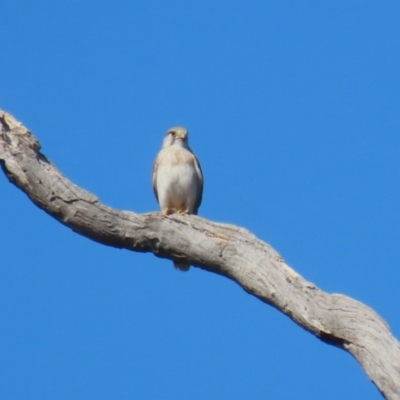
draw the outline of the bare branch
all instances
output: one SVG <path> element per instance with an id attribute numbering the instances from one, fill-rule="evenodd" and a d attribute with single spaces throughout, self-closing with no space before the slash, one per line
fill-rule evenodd
<path id="1" fill-rule="evenodd" d="M 118 211 L 102 204 L 97 197 L 78 187 L 68 180 L 40 151 L 40 144 L 32 134 L 9 114 L 0 110 L 0 164 L 8 179 L 28 195 L 35 204 L 57 220 L 80 234 L 105 245 L 141 252 L 150 252 L 159 257 L 180 261 L 186 261 L 199 268 L 222 275 L 235 281 L 247 292 L 284 313 L 299 325 L 325 342 L 344 349 L 354 356 L 386 399 L 400 399 L 400 347 L 398 341 L 393 337 L 387 324 L 376 312 L 362 303 L 340 294 L 327 294 L 303 278 L 286 264 L 279 254 L 270 246 L 257 238 L 247 230 L 231 225 L 215 223 L 194 215 L 180 215 L 164 216 L 160 212 L 140 215 L 130 211 Z"/>

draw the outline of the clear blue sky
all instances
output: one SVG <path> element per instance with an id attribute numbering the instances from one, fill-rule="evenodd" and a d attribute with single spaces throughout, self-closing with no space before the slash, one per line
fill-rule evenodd
<path id="1" fill-rule="evenodd" d="M 191 145 L 200 159 L 206 179 L 200 216 L 245 227 L 276 248 L 294 269 L 325 291 L 346 294 L 373 307 L 390 325 L 395 336 L 400 337 L 399 292 L 400 160 L 400 3 L 396 1 L 195 1 L 39 1 L 1 0 L 0 107 L 14 114 L 37 135 L 47 156 L 75 183 L 96 194 L 105 204 L 119 209 L 147 212 L 158 210 L 151 187 L 151 168 L 167 128 L 179 124 L 189 128 Z M 307 399 L 381 399 L 380 395 L 351 355 L 322 343 L 277 311 L 245 293 L 240 287 L 226 279 L 192 268 L 189 273 L 179 273 L 168 260 L 104 247 L 72 232 L 35 207 L 26 196 L 0 175 L 1 260 L 0 271 L 0 399 Z"/>

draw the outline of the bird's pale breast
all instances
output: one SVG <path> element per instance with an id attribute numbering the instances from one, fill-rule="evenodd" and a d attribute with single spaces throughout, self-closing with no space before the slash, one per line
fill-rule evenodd
<path id="1" fill-rule="evenodd" d="M 182 211 L 187 210 L 192 214 L 199 188 L 195 165 L 195 160 L 193 154 L 187 149 L 170 147 L 162 150 L 159 155 L 158 160 L 157 178 L 156 182 L 159 202 L 162 209 L 171 208 Z"/>

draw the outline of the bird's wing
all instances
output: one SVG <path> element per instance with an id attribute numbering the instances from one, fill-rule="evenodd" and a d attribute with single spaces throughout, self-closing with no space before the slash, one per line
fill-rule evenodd
<path id="1" fill-rule="evenodd" d="M 194 206 L 193 214 L 197 215 L 199 207 L 200 207 L 202 200 L 204 181 L 203 175 L 202 171 L 201 166 L 196 156 L 192 153 L 194 158 L 194 164 L 198 181 L 198 190 L 196 200 Z"/>
<path id="2" fill-rule="evenodd" d="M 157 181 L 158 163 L 159 157 L 157 157 L 153 166 L 152 177 L 152 183 L 153 189 L 157 202 L 159 202 L 157 188 L 157 184 L 156 186 Z"/>

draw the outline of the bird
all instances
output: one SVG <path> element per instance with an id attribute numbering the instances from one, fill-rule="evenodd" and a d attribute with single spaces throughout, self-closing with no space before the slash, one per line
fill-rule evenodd
<path id="1" fill-rule="evenodd" d="M 188 130 L 179 126 L 175 126 L 168 130 L 164 139 L 161 150 L 158 154 L 153 167 L 152 182 L 154 193 L 157 201 L 164 215 L 169 215 L 175 212 L 185 214 L 192 214 L 197 215 L 202 200 L 204 180 L 202 170 L 199 161 L 189 146 L 188 137 Z M 174 265 L 178 270 L 185 271 L 189 270 L 190 264 L 183 262 L 174 261 Z"/>

